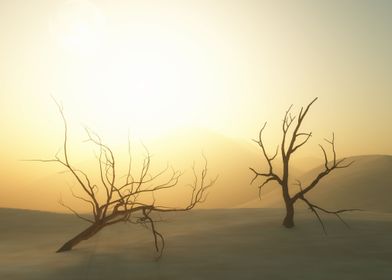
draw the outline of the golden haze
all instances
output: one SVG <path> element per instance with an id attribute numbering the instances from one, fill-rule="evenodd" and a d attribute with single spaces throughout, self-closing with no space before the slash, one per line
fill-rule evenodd
<path id="1" fill-rule="evenodd" d="M 123 153 L 129 130 L 132 140 L 150 143 L 150 149 L 158 154 L 171 154 L 156 143 L 176 131 L 197 131 L 203 134 L 210 130 L 222 135 L 222 139 L 232 138 L 257 152 L 250 142 L 264 121 L 269 121 L 267 132 L 269 144 L 279 139 L 282 114 L 290 104 L 303 105 L 316 96 L 320 96 L 305 125 L 314 132 L 315 137 L 309 147 L 303 151 L 303 157 L 319 157 L 318 143 L 332 132 L 336 132 L 338 152 L 342 156 L 368 154 L 392 154 L 392 132 L 390 128 L 392 96 L 390 72 L 392 42 L 390 34 L 391 21 L 387 2 L 361 3 L 350 1 L 340 4 L 333 2 L 249 1 L 92 1 L 0 1 L 0 162 L 0 206 L 58 210 L 56 202 L 60 188 L 67 189 L 63 177 L 44 178 L 58 171 L 58 167 L 19 161 L 23 159 L 52 157 L 60 147 L 62 139 L 61 121 L 51 95 L 62 102 L 69 121 L 73 160 L 77 163 L 84 163 L 92 150 L 81 142 L 85 139 L 83 125 L 88 126 L 102 136 L 108 144 Z M 187 169 L 198 152 L 212 145 L 208 137 L 202 142 L 192 143 L 192 158 L 184 159 L 180 169 Z M 169 137 L 172 146 L 179 146 L 175 137 Z M 194 137 L 185 138 L 180 141 L 192 142 Z M 42 200 L 42 192 L 47 192 L 47 200 Z M 155 159 L 165 163 L 167 158 Z"/>

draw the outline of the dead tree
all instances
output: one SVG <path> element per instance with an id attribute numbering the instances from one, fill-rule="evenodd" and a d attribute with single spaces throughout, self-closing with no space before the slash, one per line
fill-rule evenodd
<path id="1" fill-rule="evenodd" d="M 283 221 L 283 226 L 290 228 L 294 227 L 294 205 L 299 200 L 303 201 L 317 217 L 325 233 L 326 231 L 325 226 L 319 214 L 319 211 L 330 214 L 335 214 L 344 224 L 344 222 L 339 214 L 348 211 L 359 210 L 357 209 L 344 209 L 336 211 L 330 211 L 310 202 L 305 196 L 309 192 L 315 188 L 322 179 L 336 169 L 341 169 L 349 166 L 354 162 L 345 163 L 346 159 L 337 159 L 335 148 L 335 140 L 332 134 L 332 140 L 324 139 L 330 145 L 332 154 L 332 159 L 328 157 L 326 149 L 321 145 L 319 145 L 324 155 L 324 168 L 308 185 L 302 186 L 301 182 L 297 180 L 297 185 L 300 189 L 296 193 L 292 194 L 289 187 L 290 183 L 289 177 L 290 173 L 290 160 L 293 154 L 300 148 L 305 145 L 312 135 L 312 132 L 301 132 L 301 126 L 310 108 L 317 99 L 316 97 L 312 102 L 309 103 L 305 109 L 302 107 L 298 116 L 292 116 L 291 111 L 292 105 L 286 112 L 283 120 L 282 129 L 283 133 L 281 142 L 272 156 L 269 156 L 266 149 L 262 138 L 262 134 L 265 128 L 267 123 L 265 123 L 259 132 L 258 140 L 253 140 L 258 144 L 262 151 L 263 156 L 266 160 L 268 164 L 268 168 L 267 172 L 259 172 L 252 168 L 249 169 L 255 174 L 251 182 L 255 182 L 258 178 L 262 178 L 261 183 L 258 187 L 259 189 L 259 197 L 261 194 L 261 189 L 267 184 L 271 182 L 275 182 L 280 186 L 286 210 L 286 214 Z M 273 162 L 277 157 L 280 151 L 280 158 L 282 166 L 282 171 L 280 175 L 274 169 Z"/>
<path id="2" fill-rule="evenodd" d="M 215 182 L 217 178 L 211 180 L 207 180 L 207 161 L 203 154 L 205 164 L 200 173 L 198 174 L 194 165 L 193 167 L 194 182 L 190 184 L 190 195 L 189 200 L 184 207 L 172 207 L 164 205 L 158 205 L 155 198 L 159 191 L 173 188 L 178 184 L 182 173 L 171 168 L 167 167 L 159 172 L 152 174 L 151 169 L 151 157 L 147 149 L 140 171 L 137 175 L 133 175 L 131 154 L 129 149 L 129 161 L 128 172 L 122 181 L 116 174 L 117 167 L 114 154 L 110 148 L 102 142 L 99 136 L 86 129 L 88 141 L 98 148 L 97 162 L 99 169 L 99 182 L 93 183 L 90 176 L 84 171 L 75 167 L 69 158 L 68 149 L 68 129 L 62 106 L 57 103 L 62 118 L 64 127 L 64 139 L 61 158 L 58 153 L 53 159 L 43 160 L 33 160 L 41 162 L 53 162 L 61 165 L 70 173 L 76 181 L 79 188 L 78 194 L 70 190 L 75 198 L 89 205 L 91 212 L 90 216 L 82 215 L 61 201 L 59 202 L 79 218 L 90 224 L 87 228 L 63 244 L 56 252 L 62 252 L 69 251 L 81 242 L 92 237 L 105 227 L 124 222 L 143 225 L 151 230 L 154 240 L 154 246 L 159 258 L 162 254 L 165 244 L 163 235 L 157 230 L 155 217 L 157 213 L 185 211 L 189 211 L 206 199 L 207 191 Z"/>

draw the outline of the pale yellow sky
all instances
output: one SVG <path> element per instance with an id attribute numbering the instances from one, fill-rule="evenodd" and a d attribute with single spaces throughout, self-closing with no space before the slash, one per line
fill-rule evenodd
<path id="1" fill-rule="evenodd" d="M 310 114 L 305 126 L 315 132 L 313 146 L 334 131 L 336 135 L 338 148 L 341 155 L 380 154 L 392 154 L 392 131 L 391 127 L 392 81 L 391 76 L 392 50 L 392 1 L 382 1 L 196 1 L 62 1 L 46 0 L 38 1 L 0 0 L 0 174 L 7 174 L 3 184 L 10 184 L 11 177 L 38 178 L 45 174 L 43 167 L 29 167 L 18 159 L 37 157 L 48 157 L 57 151 L 61 137 L 61 121 L 50 95 L 62 102 L 76 139 L 82 139 L 82 126 L 86 125 L 100 134 L 112 145 L 119 145 L 125 141 L 129 130 L 136 139 L 155 138 L 181 127 L 197 126 L 245 141 L 256 136 L 261 125 L 267 120 L 271 126 L 267 132 L 271 141 L 279 137 L 282 114 L 292 102 L 296 109 L 318 96 L 318 100 Z"/>

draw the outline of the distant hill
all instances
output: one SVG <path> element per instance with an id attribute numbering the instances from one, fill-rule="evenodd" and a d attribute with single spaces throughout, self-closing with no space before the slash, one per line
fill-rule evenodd
<path id="1" fill-rule="evenodd" d="M 158 158 L 167 159 L 176 166 L 187 169 L 189 176 L 192 160 L 200 165 L 203 163 L 202 152 L 208 160 L 210 178 L 219 175 L 218 181 L 209 191 L 208 199 L 199 207 L 206 208 L 230 208 L 247 202 L 258 196 L 258 191 L 257 184 L 249 185 L 254 175 L 249 169 L 249 166 L 261 171 L 267 169 L 267 164 L 265 160 L 262 156 L 260 148 L 249 138 L 246 142 L 242 139 L 230 138 L 218 133 L 202 128 L 196 128 L 192 129 L 182 129 L 168 135 L 160 140 L 159 145 L 155 143 L 151 143 L 152 147 L 161 152 Z M 293 168 L 293 174 L 303 174 L 300 169 Z M 188 176 L 186 179 L 189 182 L 192 178 Z"/>
<path id="2" fill-rule="evenodd" d="M 253 167 L 260 171 L 267 170 L 266 162 L 256 144 L 249 140 L 230 138 L 215 132 L 201 128 L 188 128 L 175 131 L 159 138 L 144 143 L 152 153 L 152 167 L 156 170 L 163 168 L 167 163 L 171 164 L 174 168 L 185 172 L 175 190 L 162 191 L 157 195 L 157 199 L 161 204 L 178 206 L 185 203 L 190 195 L 190 188 L 186 186 L 193 181 L 192 166 L 194 161 L 199 172 L 203 164 L 203 153 L 208 160 L 209 178 L 219 176 L 218 181 L 209 191 L 208 199 L 199 208 L 261 207 L 283 207 L 279 188 L 272 185 L 263 187 L 261 200 L 258 199 L 257 183 L 250 185 L 252 174 L 248 167 Z M 392 206 L 388 206 L 387 197 L 380 195 L 380 199 L 367 197 L 368 193 L 372 195 L 372 188 L 378 193 L 390 192 L 391 178 L 388 171 L 392 169 L 390 161 L 391 156 L 363 156 L 351 158 L 356 161 L 354 165 L 344 170 L 337 170 L 322 182 L 320 186 L 311 193 L 309 197 L 333 207 L 358 207 L 371 210 L 382 211 L 388 208 L 392 212 Z M 24 188 L 25 195 L 20 199 L 25 201 L 24 206 L 29 208 L 56 211 L 68 211 L 57 203 L 61 195 L 66 204 L 82 212 L 89 210 L 71 195 L 69 187 L 77 191 L 78 187 L 69 173 L 54 173 L 65 170 L 60 166 L 42 165 L 42 171 L 48 170 L 48 175 Z M 305 184 L 315 174 L 316 169 L 305 172 L 301 170 L 308 170 L 312 163 L 322 163 L 319 158 L 295 158 L 294 167 L 300 166 L 300 169 L 294 169 L 292 173 L 292 179 L 299 178 Z M 122 175 L 126 174 L 127 162 L 127 146 L 112 147 L 116 156 L 121 156 L 122 160 L 117 160 L 117 166 L 121 167 L 118 173 L 119 180 L 124 179 Z M 140 156 L 143 152 L 143 148 L 136 140 L 132 146 L 134 169 L 140 167 Z M 92 166 L 97 172 L 97 162 L 93 155 L 92 158 L 82 162 L 74 162 L 74 166 L 81 168 Z M 348 194 L 340 193 L 342 186 L 351 186 L 345 189 Z M 355 190 L 351 193 L 352 186 L 358 186 Z M 368 189 L 372 182 L 374 186 Z"/>
<path id="3" fill-rule="evenodd" d="M 355 162 L 348 168 L 336 170 L 322 180 L 317 187 L 308 194 L 307 197 L 321 206 L 332 209 L 345 208 L 358 208 L 369 211 L 392 212 L 392 156 L 386 155 L 368 155 L 364 156 L 357 156 L 348 158 L 346 162 L 353 161 Z M 261 200 L 255 199 L 243 204 L 237 207 L 283 207 L 279 188 L 270 188 Z M 299 178 L 304 185 L 312 180 L 322 168 L 321 166 L 308 172 Z M 298 188 L 293 185 L 293 189 Z"/>
<path id="4" fill-rule="evenodd" d="M 257 149 L 250 140 L 248 142 L 230 138 L 203 128 L 180 130 L 165 137 L 160 139 L 159 143 L 150 143 L 155 150 L 160 151 L 157 155 L 158 159 L 162 159 L 167 160 L 176 167 L 186 171 L 184 181 L 188 182 L 192 180 L 191 173 L 191 167 L 194 160 L 199 169 L 203 163 L 202 153 L 204 154 L 208 161 L 209 176 L 212 178 L 217 175 L 219 176 L 217 182 L 209 191 L 208 199 L 200 206 L 204 208 L 225 208 L 234 206 L 248 201 L 257 195 L 257 189 L 250 185 L 252 174 L 249 169 L 249 166 L 261 165 L 264 166 Z"/>
<path id="5" fill-rule="evenodd" d="M 152 169 L 161 170 L 168 163 L 176 169 L 185 172 L 175 190 L 158 192 L 157 199 L 167 205 L 180 204 L 187 201 L 190 194 L 190 188 L 186 186 L 193 181 L 192 164 L 196 163 L 196 167 L 199 172 L 204 163 L 202 153 L 208 160 L 209 177 L 213 178 L 218 175 L 218 182 L 209 190 L 208 199 L 198 207 L 205 208 L 229 208 L 246 202 L 257 196 L 257 187 L 249 185 L 253 174 L 249 171 L 249 166 L 265 168 L 265 164 L 258 151 L 257 145 L 250 141 L 244 141 L 240 139 L 233 139 L 206 129 L 198 128 L 178 130 L 157 139 L 144 142 L 152 156 Z M 61 195 L 67 204 L 81 211 L 87 210 L 79 201 L 72 197 L 69 189 L 71 185 L 76 192 L 79 188 L 69 173 L 52 173 L 53 170 L 60 171 L 65 170 L 61 166 L 43 165 L 41 169 L 50 171 L 46 176 L 26 187 L 26 197 L 34 197 L 35 204 L 29 207 L 39 209 L 39 205 L 48 205 L 50 211 L 68 211 L 56 203 Z M 119 181 L 126 174 L 128 146 L 113 147 L 116 156 L 120 155 L 124 158 L 117 161 L 117 166 L 121 168 L 118 174 Z M 137 173 L 141 163 L 141 156 L 144 152 L 143 148 L 138 141 L 132 141 L 133 168 Z M 88 166 L 93 166 L 96 172 L 97 166 L 96 160 L 92 158 L 82 162 L 73 162 L 74 166 L 83 169 Z M 74 151 L 71 146 L 70 152 Z M 42 193 L 47 194 L 42 197 Z"/>

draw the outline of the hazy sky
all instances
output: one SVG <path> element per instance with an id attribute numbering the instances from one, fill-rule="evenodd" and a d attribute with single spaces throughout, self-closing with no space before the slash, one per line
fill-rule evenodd
<path id="1" fill-rule="evenodd" d="M 52 155 L 58 149 L 61 138 L 61 121 L 50 95 L 62 102 L 76 136 L 84 124 L 95 130 L 112 144 L 123 143 L 129 130 L 133 136 L 143 139 L 155 137 L 181 127 L 199 126 L 248 141 L 256 135 L 263 122 L 268 120 L 272 127 L 267 132 L 277 140 L 283 113 L 290 104 L 294 104 L 296 109 L 318 96 L 318 100 L 304 125 L 314 131 L 316 143 L 335 131 L 340 154 L 353 155 L 374 153 L 392 154 L 392 109 L 392 1 L 252 1 L 248 0 L 142 1 L 72 1 L 36 0 L 32 1 L 0 0 L 0 173 L 16 176 L 21 173 L 38 172 L 39 169 L 19 170 L 18 159 Z"/>

